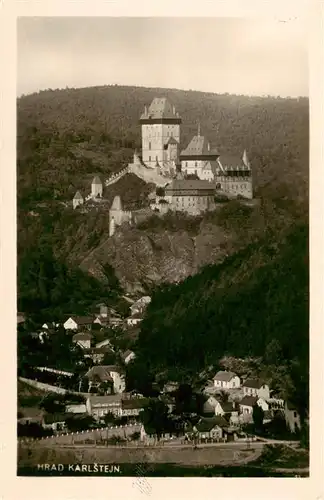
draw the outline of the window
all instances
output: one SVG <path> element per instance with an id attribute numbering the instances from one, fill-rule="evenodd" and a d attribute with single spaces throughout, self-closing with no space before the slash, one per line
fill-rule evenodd
<path id="1" fill-rule="evenodd" d="M 197 161 L 195 161 L 195 167 L 197 167 Z"/>
<path id="2" fill-rule="evenodd" d="M 151 142 L 149 142 L 149 150 L 151 150 Z"/>
<path id="3" fill-rule="evenodd" d="M 297 413 L 298 412 L 294 411 L 294 418 L 297 418 Z"/>
<path id="4" fill-rule="evenodd" d="M 149 162 L 151 162 L 151 156 L 149 156 Z"/>

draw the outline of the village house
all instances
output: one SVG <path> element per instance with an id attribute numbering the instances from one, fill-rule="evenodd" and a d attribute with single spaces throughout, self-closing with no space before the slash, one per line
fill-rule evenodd
<path id="1" fill-rule="evenodd" d="M 239 421 L 239 409 L 236 404 L 232 401 L 222 401 L 218 400 L 215 396 L 211 395 L 207 400 L 204 405 L 203 410 L 204 414 L 208 415 L 212 414 L 216 416 L 222 416 L 232 425 L 238 425 Z"/>
<path id="2" fill-rule="evenodd" d="M 97 306 L 99 309 L 99 316 L 103 318 L 108 318 L 109 314 L 109 309 L 108 305 L 104 303 L 99 303 L 101 304 L 97 304 Z"/>
<path id="3" fill-rule="evenodd" d="M 88 414 L 95 418 L 97 420 L 102 418 L 109 413 L 111 413 L 116 417 L 121 417 L 121 408 L 122 394 L 115 394 L 113 395 L 108 395 L 100 396 L 96 395 L 90 396 L 87 399 L 86 405 Z"/>
<path id="4" fill-rule="evenodd" d="M 70 403 L 65 406 L 65 412 L 71 414 L 83 414 L 87 413 L 87 410 L 86 403 Z"/>
<path id="5" fill-rule="evenodd" d="M 93 347 L 89 349 L 84 349 L 84 357 L 92 359 L 92 360 L 95 364 L 99 364 L 103 361 L 106 354 L 108 353 L 114 355 L 115 355 L 115 353 L 112 348 L 108 345 L 105 345 L 101 347 Z"/>
<path id="6" fill-rule="evenodd" d="M 73 335 L 72 340 L 72 342 L 77 344 L 78 345 L 83 349 L 90 349 L 93 336 L 88 332 L 80 332 Z"/>
<path id="7" fill-rule="evenodd" d="M 256 396 L 244 396 L 242 400 L 239 403 L 241 418 L 244 422 L 251 422 L 253 419 L 253 407 L 256 405 L 260 406 L 264 412 L 269 410 L 269 407 L 267 402 L 263 399 Z"/>
<path id="8" fill-rule="evenodd" d="M 290 403 L 291 402 L 286 402 L 284 406 L 284 413 L 286 424 L 290 431 L 293 433 L 300 431 L 301 427 L 301 421 L 300 416 L 295 406 Z"/>
<path id="9" fill-rule="evenodd" d="M 91 327 L 93 322 L 93 318 L 88 316 L 72 316 L 67 319 L 63 325 L 66 331 L 67 330 L 77 330 L 81 328 L 91 330 Z"/>
<path id="10" fill-rule="evenodd" d="M 240 379 L 235 373 L 228 371 L 218 371 L 214 377 L 214 386 L 215 388 L 225 390 L 236 389 L 240 387 Z"/>
<path id="11" fill-rule="evenodd" d="M 113 389 L 115 393 L 121 393 L 125 391 L 125 378 L 120 368 L 115 365 L 98 365 L 92 367 L 85 375 L 89 382 L 89 392 L 92 387 L 97 387 L 104 382 L 112 383 Z"/>
<path id="12" fill-rule="evenodd" d="M 67 413 L 56 413 L 52 414 L 46 414 L 44 415 L 43 426 L 44 429 L 51 429 L 55 431 L 63 430 L 66 426 L 65 422 L 68 415 Z"/>
<path id="13" fill-rule="evenodd" d="M 98 348 L 106 347 L 107 346 L 111 348 L 112 349 L 113 349 L 113 345 L 112 347 L 110 340 L 107 338 L 102 341 L 98 342 L 95 347 Z"/>
<path id="14" fill-rule="evenodd" d="M 103 317 L 99 315 L 97 316 L 96 316 L 93 322 L 94 325 L 99 325 L 104 328 L 105 327 L 109 327 L 110 325 L 110 319 L 107 317 Z"/>
<path id="15" fill-rule="evenodd" d="M 148 403 L 148 400 L 145 398 L 131 398 L 129 399 L 122 399 L 121 404 L 121 416 L 133 417 L 137 417 L 140 413 L 145 407 Z"/>
<path id="16" fill-rule="evenodd" d="M 124 363 L 127 364 L 133 360 L 134 360 L 136 356 L 134 352 L 128 349 L 123 353 L 122 353 L 121 357 Z"/>
<path id="17" fill-rule="evenodd" d="M 224 437 L 224 430 L 228 428 L 228 424 L 225 419 L 221 416 L 210 418 L 202 418 L 193 428 L 194 433 L 198 435 L 199 440 L 205 440 L 210 439 L 218 441 Z"/>
<path id="18" fill-rule="evenodd" d="M 254 379 L 250 378 L 252 379 L 247 379 L 243 384 L 242 386 L 243 390 L 243 396 L 253 396 L 265 399 L 266 400 L 270 399 L 270 393 L 269 386 L 259 379 Z"/>
<path id="19" fill-rule="evenodd" d="M 222 416 L 228 421 L 231 426 L 237 426 L 239 423 L 239 406 L 233 402 L 228 401 L 224 402 L 218 401 L 216 406 L 215 409 L 215 415 L 218 416 Z"/>
<path id="20" fill-rule="evenodd" d="M 151 297 L 149 296 L 143 296 L 135 302 L 130 306 L 131 314 L 132 315 L 136 314 L 137 313 L 143 313 L 151 301 Z"/>
<path id="21" fill-rule="evenodd" d="M 41 328 L 44 330 L 55 330 L 55 328 L 59 326 L 59 324 L 54 322 L 54 321 L 52 322 L 48 321 L 50 322 L 45 322 L 42 326 Z"/>
<path id="22" fill-rule="evenodd" d="M 40 425 L 44 424 L 43 423 L 44 417 L 44 412 L 42 409 L 34 407 L 22 407 L 24 408 L 19 408 L 18 417 L 18 423 L 25 425 L 26 424 L 36 423 Z"/>
<path id="23" fill-rule="evenodd" d="M 126 321 L 128 326 L 134 326 L 138 324 L 142 321 L 142 317 L 141 313 L 135 313 L 135 314 L 129 317 L 128 317 Z"/>
<path id="24" fill-rule="evenodd" d="M 280 398 L 275 398 L 271 397 L 271 398 L 267 400 L 267 402 L 269 406 L 269 410 L 273 412 L 274 411 L 280 410 L 284 410 L 285 404 L 285 403 L 284 399 Z"/>
<path id="25" fill-rule="evenodd" d="M 109 325 L 112 329 L 117 328 L 119 328 L 123 326 L 123 319 L 120 317 L 116 316 L 112 317 L 112 315 L 109 320 Z"/>

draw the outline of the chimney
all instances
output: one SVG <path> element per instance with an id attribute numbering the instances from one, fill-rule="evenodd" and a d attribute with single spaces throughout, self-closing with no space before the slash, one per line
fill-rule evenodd
<path id="1" fill-rule="evenodd" d="M 147 115 L 147 107 L 145 104 L 144 110 L 144 114 Z"/>
<path id="2" fill-rule="evenodd" d="M 176 114 L 175 107 L 173 104 L 173 114 L 175 115 Z"/>
<path id="3" fill-rule="evenodd" d="M 208 141 L 208 146 L 207 147 L 209 152 L 210 150 L 210 143 Z"/>

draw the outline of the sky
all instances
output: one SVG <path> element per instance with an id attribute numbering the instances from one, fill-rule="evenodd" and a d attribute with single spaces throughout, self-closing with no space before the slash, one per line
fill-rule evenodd
<path id="1" fill-rule="evenodd" d="M 287 21 L 269 19 L 225 18 L 179 18 L 75 17 L 25 17 L 18 19 L 17 74 L 17 95 L 26 94 L 49 88 L 82 87 L 113 84 L 198 90 L 208 92 L 254 95 L 272 95 L 285 97 L 308 96 L 308 35 L 306 25 L 302 19 L 293 18 Z"/>

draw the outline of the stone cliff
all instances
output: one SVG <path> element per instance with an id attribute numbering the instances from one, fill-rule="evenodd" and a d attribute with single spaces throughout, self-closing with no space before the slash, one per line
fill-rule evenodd
<path id="1" fill-rule="evenodd" d="M 107 238 L 83 260 L 80 266 L 82 269 L 100 280 L 104 280 L 103 266 L 108 263 L 114 268 L 115 273 L 121 284 L 128 292 L 142 291 L 148 286 L 163 282 L 175 282 L 180 281 L 195 273 L 206 264 L 221 262 L 227 254 L 231 252 L 233 237 L 230 233 L 215 225 L 206 223 L 202 223 L 197 234 L 184 230 L 177 231 L 165 230 L 157 232 L 153 230 L 142 230 L 138 228 L 126 228 L 119 231 L 111 238 Z"/>

